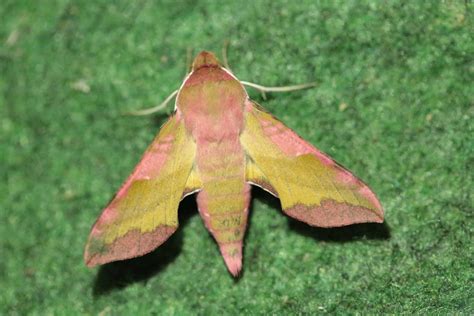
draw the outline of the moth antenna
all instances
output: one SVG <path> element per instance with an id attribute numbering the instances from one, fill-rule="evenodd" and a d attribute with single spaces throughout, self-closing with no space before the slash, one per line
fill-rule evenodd
<path id="1" fill-rule="evenodd" d="M 251 87 L 257 90 L 262 94 L 262 98 L 266 101 L 266 97 L 265 93 L 268 92 L 288 92 L 300 90 L 309 88 L 314 87 L 316 86 L 316 82 L 307 83 L 296 85 L 285 86 L 277 87 L 268 87 L 249 82 L 244 81 L 240 81 L 241 83 L 242 84 L 246 86 Z"/>
<path id="2" fill-rule="evenodd" d="M 152 114 L 161 110 L 165 108 L 170 101 L 176 96 L 179 90 L 175 90 L 160 104 L 154 107 L 149 108 L 141 110 L 133 111 L 125 113 L 128 115 L 141 116 Z"/>
<path id="3" fill-rule="evenodd" d="M 192 57 L 193 52 L 193 48 L 189 47 L 187 47 L 186 52 L 186 72 L 184 76 L 185 77 L 189 74 L 192 68 L 193 56 Z"/>
<path id="4" fill-rule="evenodd" d="M 222 52 L 223 64 L 225 68 L 232 72 L 230 67 L 228 61 L 227 55 L 228 49 L 230 42 L 229 40 L 225 40 L 222 48 Z"/>

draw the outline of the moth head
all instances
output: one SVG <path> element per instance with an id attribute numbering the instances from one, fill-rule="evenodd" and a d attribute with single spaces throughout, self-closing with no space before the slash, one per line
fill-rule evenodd
<path id="1" fill-rule="evenodd" d="M 201 51 L 194 60 L 192 66 L 192 71 L 195 71 L 201 68 L 206 67 L 219 67 L 221 66 L 215 55 L 213 53 L 206 51 Z"/>

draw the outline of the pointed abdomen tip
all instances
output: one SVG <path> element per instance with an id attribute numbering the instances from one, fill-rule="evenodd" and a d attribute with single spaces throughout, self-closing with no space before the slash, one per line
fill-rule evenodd
<path id="1" fill-rule="evenodd" d="M 242 266 L 242 258 L 240 255 L 237 259 L 237 257 L 224 257 L 224 258 L 227 268 L 231 274 L 235 277 L 237 277 L 239 274 L 241 270 Z"/>
<path id="2" fill-rule="evenodd" d="M 234 277 L 238 276 L 242 268 L 242 242 L 234 244 L 225 244 L 220 247 L 221 253 L 223 257 L 228 270 Z"/>

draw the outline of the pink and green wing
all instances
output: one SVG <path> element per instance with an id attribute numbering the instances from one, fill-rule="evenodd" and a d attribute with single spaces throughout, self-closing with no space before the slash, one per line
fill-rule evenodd
<path id="1" fill-rule="evenodd" d="M 178 227 L 178 220 L 177 211 L 180 200 L 187 194 L 199 189 L 200 184 L 192 169 L 195 156 L 196 147 L 191 138 L 187 135 L 183 121 L 176 113 L 166 123 L 145 153 L 142 159 L 111 202 L 105 209 L 92 228 L 85 250 L 84 257 L 86 264 L 90 266 L 136 257 L 150 252 L 167 240 Z"/>
<path id="2" fill-rule="evenodd" d="M 371 189 L 347 170 L 298 136 L 298 135 L 271 115 L 259 109 L 254 105 L 248 102 L 244 132 L 241 136 L 241 142 L 247 154 L 247 164 L 246 173 L 247 181 L 259 186 L 275 195 L 280 199 L 283 211 L 290 216 L 314 226 L 325 227 L 334 227 L 367 222 L 383 222 L 384 216 L 383 209 Z"/>

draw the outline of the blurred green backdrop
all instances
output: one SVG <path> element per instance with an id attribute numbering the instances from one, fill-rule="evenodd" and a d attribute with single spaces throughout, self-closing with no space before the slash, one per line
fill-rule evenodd
<path id="1" fill-rule="evenodd" d="M 3 1 L 0 5 L 0 173 L 0 314 L 72 314 L 111 315 L 174 314 L 286 314 L 473 313 L 473 180 L 474 52 L 472 6 L 469 1 L 79 1 Z M 181 203 L 179 231 L 164 245 L 148 256 L 91 270 L 84 266 L 81 255 L 91 225 L 132 169 L 170 112 L 146 117 L 122 116 L 122 112 L 156 105 L 180 85 L 186 70 L 186 49 L 220 51 L 225 41 L 230 40 L 229 61 L 238 78 L 266 85 L 283 85 L 317 80 L 318 88 L 286 94 L 271 94 L 266 102 L 254 91 L 250 95 L 298 133 L 356 173 L 376 191 L 386 210 L 386 225 L 360 225 L 338 229 L 315 229 L 295 222 L 281 213 L 278 200 L 259 190 L 255 190 L 245 247 L 244 272 L 236 281 L 227 272 L 216 245 L 204 227 L 191 197 Z"/>

